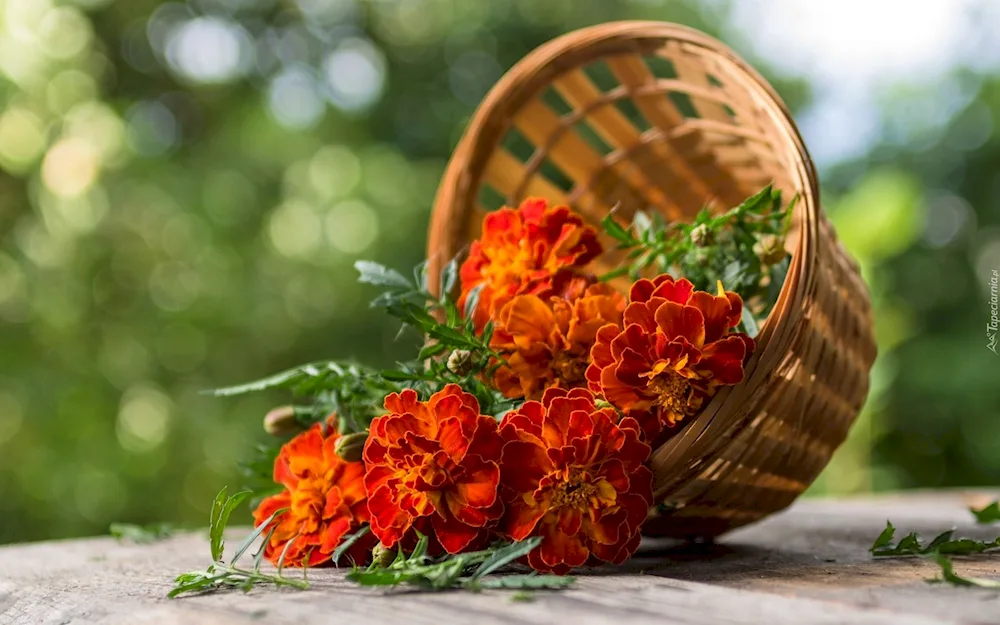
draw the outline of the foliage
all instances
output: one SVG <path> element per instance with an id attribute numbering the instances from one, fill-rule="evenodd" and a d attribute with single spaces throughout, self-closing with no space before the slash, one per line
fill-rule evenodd
<path id="1" fill-rule="evenodd" d="M 977 524 L 989 524 L 991 523 L 1000 522 L 1000 501 L 994 501 L 980 509 L 970 508 L 970 512 L 975 516 Z"/>
<path id="2" fill-rule="evenodd" d="M 909 533 L 894 545 L 895 527 L 888 520 L 886 527 L 875 540 L 869 551 L 876 558 L 911 557 L 920 557 L 928 559 L 937 564 L 941 570 L 941 576 L 927 581 L 949 583 L 955 585 L 980 587 L 994 589 L 1000 588 L 1000 582 L 993 580 L 962 576 L 955 573 L 951 556 L 965 556 L 988 552 L 1000 548 L 1000 536 L 991 541 L 983 541 L 966 538 L 954 538 L 955 530 L 948 530 L 940 533 L 926 545 L 922 545 L 917 533 Z M 1000 501 L 995 501 L 979 510 L 970 509 L 978 523 L 989 523 L 999 520 L 995 513 Z"/>
<path id="3" fill-rule="evenodd" d="M 737 292 L 747 304 L 744 314 L 744 329 L 752 336 L 756 335 L 757 320 L 764 320 L 776 300 L 789 266 L 789 258 L 782 248 L 795 200 L 783 209 L 781 191 L 768 186 L 733 209 L 713 216 L 707 208 L 702 209 L 691 223 L 666 222 L 660 214 L 636 213 L 630 228 L 623 227 L 612 212 L 602 222 L 605 232 L 618 242 L 618 249 L 628 252 L 626 264 L 601 278 L 608 279 L 626 274 L 633 278 L 650 273 L 669 273 L 676 277 L 686 277 L 700 290 L 715 292 L 717 282 L 721 281 L 727 290 Z"/>
<path id="4" fill-rule="evenodd" d="M 459 588 L 469 590 L 494 589 L 536 590 L 541 589 L 562 589 L 574 584 L 574 577 L 553 575 L 541 575 L 534 573 L 487 577 L 526 555 L 540 544 L 542 538 L 536 537 L 513 543 L 498 543 L 485 550 L 433 558 L 427 555 L 428 538 L 421 535 L 414 549 L 407 555 L 400 547 L 395 558 L 388 566 L 382 567 L 376 562 L 364 569 L 356 568 L 348 574 L 347 578 L 363 586 L 388 586 L 411 585 L 424 590 L 438 591 Z"/>
<path id="5" fill-rule="evenodd" d="M 921 544 L 918 534 L 910 532 L 895 544 L 891 543 L 895 534 L 895 527 L 888 521 L 887 526 L 873 544 L 870 551 L 874 557 L 891 557 L 926 556 L 934 554 L 949 555 L 970 555 L 1000 548 L 1000 537 L 990 541 L 983 541 L 967 538 L 954 538 L 955 529 L 942 532 L 925 545 Z"/>
<path id="6" fill-rule="evenodd" d="M 930 558 L 941 568 L 941 577 L 928 580 L 930 582 L 942 582 L 960 586 L 964 586 L 977 587 L 996 590 L 1000 588 L 1000 581 L 982 578 L 961 576 L 954 571 L 953 561 L 940 553 L 933 553 Z"/>
<path id="7" fill-rule="evenodd" d="M 144 525 L 117 522 L 111 524 L 109 528 L 110 535 L 120 542 L 129 541 L 138 544 L 144 544 L 166 539 L 172 536 L 174 532 L 174 526 L 169 523 L 155 523 Z"/>
<path id="8" fill-rule="evenodd" d="M 264 573 L 260 570 L 263 560 L 264 550 L 263 545 L 253 556 L 253 569 L 248 569 L 237 566 L 237 562 L 249 549 L 276 517 L 286 511 L 278 510 L 255 529 L 236 549 L 228 564 L 223 559 L 225 543 L 224 534 L 231 515 L 250 495 L 250 491 L 242 491 L 228 497 L 224 487 L 216 497 L 212 507 L 209 527 L 211 563 L 205 571 L 197 571 L 181 574 L 175 578 L 173 587 L 167 597 L 174 598 L 184 594 L 209 592 L 227 588 L 238 588 L 246 592 L 256 585 L 269 584 L 304 589 L 309 588 L 304 569 L 302 579 L 290 578 L 282 575 L 281 560 L 276 574 Z M 264 537 L 265 544 L 271 535 Z"/>

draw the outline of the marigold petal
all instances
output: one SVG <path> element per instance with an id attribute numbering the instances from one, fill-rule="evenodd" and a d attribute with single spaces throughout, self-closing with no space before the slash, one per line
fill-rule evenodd
<path id="1" fill-rule="evenodd" d="M 683 305 L 667 301 L 656 310 L 656 320 L 659 328 L 663 335 L 671 340 L 681 337 L 687 340 L 696 347 L 700 348 L 705 342 L 705 319 L 700 310 L 692 306 Z"/>
<path id="2" fill-rule="evenodd" d="M 739 325 L 742 308 L 742 300 L 734 309 L 734 301 L 727 296 L 714 296 L 706 292 L 699 291 L 691 297 L 689 305 L 695 307 L 701 311 L 703 316 L 705 329 L 705 342 L 710 343 L 720 339 L 732 327 Z"/>
<path id="3" fill-rule="evenodd" d="M 433 517 L 432 523 L 436 537 L 446 552 L 453 554 L 461 552 L 480 537 L 480 529 L 468 525 L 447 514 L 438 514 Z"/>
<path id="4" fill-rule="evenodd" d="M 583 565 L 589 556 L 589 551 L 578 536 L 570 536 L 560 531 L 555 525 L 549 527 L 548 531 L 543 535 L 543 539 L 537 550 L 543 563 L 554 570 L 560 565 L 568 567 L 572 569 Z"/>
<path id="5" fill-rule="evenodd" d="M 263 499 L 253 513 L 255 527 L 260 525 L 279 509 L 290 507 L 290 495 L 289 491 L 282 491 L 282 492 Z"/>
<path id="6" fill-rule="evenodd" d="M 322 533 L 322 541 L 319 546 L 319 551 L 329 556 L 336 548 L 340 543 L 343 537 L 351 529 L 352 525 L 350 520 L 340 516 L 329 524 Z"/>
<path id="7" fill-rule="evenodd" d="M 393 500 L 389 486 L 382 486 L 377 490 L 369 493 L 369 510 L 371 515 L 370 524 L 372 531 L 384 546 L 391 547 L 395 545 L 410 526 L 411 519 Z"/>
<path id="8" fill-rule="evenodd" d="M 526 492 L 533 491 L 542 477 L 549 471 L 554 468 L 546 452 L 545 448 L 540 445 L 522 440 L 509 440 L 504 447 L 501 464 L 502 468 L 504 485 L 518 492 Z M 506 435 L 510 430 L 505 430 Z"/>
<path id="9" fill-rule="evenodd" d="M 663 275 L 652 293 L 651 298 L 663 298 L 669 301 L 684 305 L 688 303 L 694 292 L 694 286 L 690 281 L 685 278 L 674 280 L 668 275 Z"/>
<path id="10" fill-rule="evenodd" d="M 455 484 L 455 492 L 462 505 L 473 508 L 488 508 L 494 505 L 497 497 L 497 491 L 500 475 L 499 465 L 493 461 L 486 462 L 479 460 L 469 462 L 463 467 L 465 471 L 464 480 Z"/>
<path id="11" fill-rule="evenodd" d="M 741 336 L 733 335 L 707 345 L 702 354 L 702 358 L 698 365 L 697 370 L 705 376 L 710 378 L 717 384 L 735 385 L 741 382 L 744 376 L 743 364 L 746 353 L 746 344 Z"/>

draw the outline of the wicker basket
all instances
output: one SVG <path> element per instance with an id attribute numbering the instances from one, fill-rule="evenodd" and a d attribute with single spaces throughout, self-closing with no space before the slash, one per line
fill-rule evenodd
<path id="1" fill-rule="evenodd" d="M 855 262 L 845 252 L 820 208 L 816 173 L 787 109 L 767 82 L 728 48 L 704 34 L 677 25 L 655 22 L 616 22 L 588 28 L 557 38 L 529 54 L 498 82 L 474 115 L 450 162 L 435 200 L 428 250 L 431 277 L 449 259 L 463 252 L 478 233 L 485 212 L 535 195 L 572 206 L 596 225 L 615 205 L 626 222 L 637 209 L 658 210 L 673 219 L 691 218 L 704 204 L 724 211 L 772 182 L 789 197 L 799 194 L 788 242 L 792 265 L 774 310 L 763 325 L 743 383 L 720 391 L 698 417 L 651 455 L 657 507 L 646 526 L 645 534 L 686 538 L 714 536 L 759 519 L 789 505 L 814 480 L 848 432 L 867 395 L 869 372 L 876 354 L 869 297 Z M 610 254 L 601 261 L 608 267 L 618 261 Z"/>

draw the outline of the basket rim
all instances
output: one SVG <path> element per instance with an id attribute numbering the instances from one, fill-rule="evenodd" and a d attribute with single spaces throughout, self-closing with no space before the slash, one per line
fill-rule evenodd
<path id="1" fill-rule="evenodd" d="M 652 454 L 650 464 L 658 464 L 656 497 L 659 501 L 668 490 L 659 478 L 697 454 L 691 453 L 708 426 L 724 410 L 733 421 L 747 420 L 752 402 L 747 401 L 780 364 L 801 330 L 806 296 L 814 290 L 820 217 L 818 180 L 813 163 L 788 108 L 770 84 L 753 67 L 722 42 L 698 30 L 670 22 L 628 20 L 590 26 L 561 35 L 536 48 L 508 70 L 490 90 L 470 120 L 451 157 L 435 197 L 427 248 L 430 288 L 436 293 L 438 270 L 461 250 L 452 248 L 456 226 L 453 205 L 461 201 L 458 213 L 466 216 L 474 204 L 469 190 L 477 186 L 487 159 L 506 125 L 500 123 L 541 91 L 553 78 L 582 63 L 568 61 L 583 56 L 593 61 L 613 50 L 633 53 L 643 40 L 658 47 L 671 40 L 720 56 L 737 70 L 728 77 L 737 79 L 771 119 L 785 150 L 794 157 L 788 161 L 788 174 L 802 194 L 792 213 L 798 227 L 789 270 L 772 313 L 763 323 L 756 338 L 758 346 L 747 365 L 744 381 L 735 387 L 724 387 L 690 424 Z M 487 138 L 491 151 L 476 149 Z"/>

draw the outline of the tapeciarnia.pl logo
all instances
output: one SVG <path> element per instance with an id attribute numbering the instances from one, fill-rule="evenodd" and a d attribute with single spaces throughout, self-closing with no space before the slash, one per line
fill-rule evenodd
<path id="1" fill-rule="evenodd" d="M 998 328 L 1000 328 L 1000 304 L 998 304 L 998 287 L 1000 287 L 1000 271 L 993 269 L 990 280 L 990 320 L 986 327 L 987 341 L 988 341 L 987 348 L 997 354 L 998 352 Z"/>

